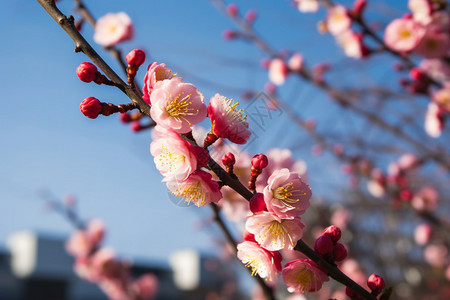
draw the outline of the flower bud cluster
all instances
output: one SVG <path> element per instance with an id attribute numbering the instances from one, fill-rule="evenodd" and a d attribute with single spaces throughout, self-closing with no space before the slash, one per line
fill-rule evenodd
<path id="1" fill-rule="evenodd" d="M 322 235 L 317 238 L 314 244 L 314 250 L 321 256 L 325 259 L 329 261 L 330 263 L 339 262 L 343 260 L 347 257 L 347 251 L 344 245 L 338 242 L 341 237 L 341 230 L 337 227 L 332 225 L 328 227 L 324 230 Z"/>

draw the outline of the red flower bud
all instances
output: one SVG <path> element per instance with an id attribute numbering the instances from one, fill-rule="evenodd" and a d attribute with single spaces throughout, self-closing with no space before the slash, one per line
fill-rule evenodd
<path id="1" fill-rule="evenodd" d="M 127 123 L 131 122 L 131 118 L 129 114 L 127 113 L 120 113 L 119 117 L 120 119 L 123 123 Z"/>
<path id="2" fill-rule="evenodd" d="M 261 170 L 268 166 L 268 161 L 267 156 L 266 156 L 263 154 L 258 154 L 254 156 L 251 161 L 252 165 L 253 168 Z"/>
<path id="3" fill-rule="evenodd" d="M 230 152 L 229 152 L 223 156 L 222 161 L 223 165 L 226 166 L 234 166 L 235 162 L 235 156 Z"/>
<path id="4" fill-rule="evenodd" d="M 140 123 L 139 121 L 135 121 L 133 122 L 132 122 L 131 126 L 131 130 L 135 132 L 139 132 L 142 128 Z"/>
<path id="5" fill-rule="evenodd" d="M 355 16 L 356 17 L 361 17 L 362 12 L 365 8 L 367 4 L 367 1 L 365 0 L 356 0 L 353 5 L 353 13 Z"/>
<path id="6" fill-rule="evenodd" d="M 332 252 L 334 247 L 334 244 L 330 236 L 326 235 L 323 235 L 316 239 L 316 240 L 314 244 L 314 250 L 321 255 L 326 255 Z"/>
<path id="7" fill-rule="evenodd" d="M 96 66 L 91 63 L 87 62 L 83 62 L 77 67 L 76 71 L 77 75 L 81 81 L 88 83 L 89 83 L 95 80 L 98 76 L 98 71 Z"/>
<path id="8" fill-rule="evenodd" d="M 346 249 L 344 245 L 340 243 L 337 243 L 334 247 L 334 257 L 336 262 L 339 262 L 343 260 L 347 257 L 348 254 Z"/>
<path id="9" fill-rule="evenodd" d="M 341 230 L 336 226 L 332 225 L 324 229 L 323 234 L 326 235 L 330 236 L 330 237 L 334 243 L 337 243 L 341 237 Z"/>
<path id="10" fill-rule="evenodd" d="M 99 100 L 94 97 L 88 97 L 83 100 L 80 104 L 80 111 L 87 117 L 93 119 L 97 118 L 98 116 L 101 112 L 103 108 L 101 103 Z"/>
<path id="11" fill-rule="evenodd" d="M 413 79 L 418 80 L 422 80 L 424 76 L 423 72 L 420 69 L 416 68 L 412 68 L 409 73 L 410 77 Z"/>
<path id="12" fill-rule="evenodd" d="M 256 193 L 250 200 L 250 210 L 255 214 L 263 211 L 266 209 L 266 205 L 264 199 L 264 195 L 261 193 Z"/>
<path id="13" fill-rule="evenodd" d="M 383 278 L 375 274 L 372 274 L 368 279 L 367 284 L 370 289 L 375 292 L 379 292 L 385 288 L 385 283 Z"/>
<path id="14" fill-rule="evenodd" d="M 245 16 L 245 20 L 250 23 L 253 23 L 257 17 L 257 11 L 253 9 L 252 9 L 248 11 Z"/>
<path id="15" fill-rule="evenodd" d="M 236 4 L 232 3 L 233 4 L 229 4 L 226 8 L 226 12 L 231 16 L 236 16 L 238 12 L 238 6 Z"/>
<path id="16" fill-rule="evenodd" d="M 135 49 L 133 50 L 127 54 L 126 59 L 128 65 L 138 67 L 142 65 L 144 63 L 145 59 L 145 53 L 143 50 L 137 49 Z"/>
<path id="17" fill-rule="evenodd" d="M 224 39 L 227 40 L 231 40 L 237 37 L 237 33 L 235 31 L 228 29 L 226 30 L 224 30 L 223 35 Z"/>

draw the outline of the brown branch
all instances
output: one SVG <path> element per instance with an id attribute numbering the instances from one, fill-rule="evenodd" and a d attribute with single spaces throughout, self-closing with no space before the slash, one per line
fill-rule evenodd
<path id="1" fill-rule="evenodd" d="M 237 243 L 232 236 L 231 233 L 222 219 L 220 215 L 219 207 L 214 203 L 211 203 L 210 206 L 212 209 L 214 213 L 214 219 L 226 237 L 227 240 L 229 244 L 233 246 L 233 249 L 236 256 L 237 250 Z M 253 276 L 262 289 L 267 299 L 274 300 L 276 299 L 274 295 L 274 292 L 272 288 L 268 286 L 264 280 L 257 274 L 254 275 L 256 276 Z M 251 269 L 247 268 L 246 269 L 250 274 L 252 273 Z"/>
<path id="2" fill-rule="evenodd" d="M 127 85 L 95 51 L 79 32 L 74 25 L 74 20 L 72 16 L 66 17 L 56 6 L 53 0 L 37 0 L 47 12 L 63 29 L 72 39 L 75 44 L 75 52 L 82 52 L 91 59 L 93 63 L 97 65 L 114 84 L 124 93 L 128 96 L 131 100 L 140 110 L 144 114 L 150 117 L 150 107 L 135 90 L 135 89 Z"/>

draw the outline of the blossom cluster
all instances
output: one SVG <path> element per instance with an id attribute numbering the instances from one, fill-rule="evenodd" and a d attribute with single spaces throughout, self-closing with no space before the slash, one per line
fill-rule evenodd
<path id="1" fill-rule="evenodd" d="M 98 220 L 91 220 L 85 229 L 79 229 L 74 232 L 66 244 L 66 250 L 75 257 L 74 271 L 82 278 L 98 285 L 111 300 L 121 300 L 152 299 L 156 296 L 158 283 L 155 275 L 149 273 L 143 275 L 137 279 L 132 278 L 130 272 L 130 265 L 116 257 L 112 248 L 101 247 L 105 231 L 103 223 Z"/>

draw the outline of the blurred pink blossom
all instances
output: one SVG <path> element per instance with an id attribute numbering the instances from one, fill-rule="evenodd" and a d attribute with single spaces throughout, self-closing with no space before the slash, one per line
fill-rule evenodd
<path id="1" fill-rule="evenodd" d="M 105 47 L 113 46 L 118 43 L 123 41 L 132 39 L 134 32 L 133 25 L 131 20 L 127 14 L 123 12 L 117 13 L 109 13 L 102 17 L 97 20 L 95 27 L 94 41 L 99 44 Z"/>
<path id="2" fill-rule="evenodd" d="M 425 29 L 422 24 L 418 23 L 412 19 L 404 18 L 400 18 L 394 20 L 386 27 L 384 37 L 384 41 L 387 46 L 392 49 L 396 51 L 406 52 L 415 49 L 420 42 L 425 33 Z"/>
<path id="3" fill-rule="evenodd" d="M 282 276 L 284 281 L 288 287 L 288 291 L 291 292 L 301 293 L 312 292 L 318 291 L 322 286 L 324 282 L 329 281 L 329 279 L 325 272 L 317 265 L 311 260 L 307 259 L 300 259 L 291 261 L 286 264 L 282 272 Z"/>
<path id="4" fill-rule="evenodd" d="M 433 232 L 433 230 L 431 226 L 428 224 L 424 223 L 417 226 L 414 232 L 414 238 L 415 242 L 419 245 L 425 245 L 429 242 Z"/>

